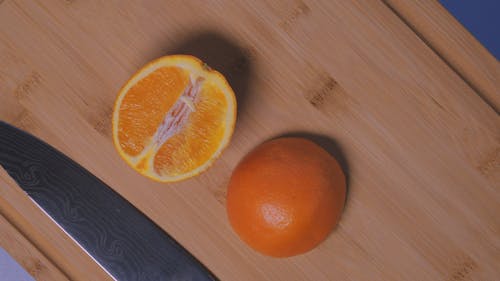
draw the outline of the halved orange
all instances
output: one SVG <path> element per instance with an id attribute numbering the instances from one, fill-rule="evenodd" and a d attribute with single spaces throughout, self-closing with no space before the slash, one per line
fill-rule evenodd
<path id="1" fill-rule="evenodd" d="M 112 128 L 114 145 L 120 155 L 130 166 L 143 175 L 160 182 L 171 182 L 189 178 L 206 170 L 228 144 L 233 131 L 236 119 L 236 101 L 234 93 L 223 75 L 212 69 L 195 57 L 186 55 L 172 55 L 157 59 L 149 63 L 132 76 L 120 91 L 116 100 L 113 113 Z"/>

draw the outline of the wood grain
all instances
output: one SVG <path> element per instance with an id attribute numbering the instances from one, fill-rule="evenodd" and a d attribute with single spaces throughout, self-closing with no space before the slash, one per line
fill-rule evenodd
<path id="1" fill-rule="evenodd" d="M 14 259 L 18 261 L 21 266 L 36 280 L 45 281 L 45 280 L 50 281 L 69 280 L 65 275 L 32 244 L 24 237 L 22 233 L 17 230 L 5 217 L 0 214 L 0 246 L 5 249 Z"/>
<path id="2" fill-rule="evenodd" d="M 500 129 L 499 116 L 466 82 L 381 1 L 212 1 L 205 3 L 186 1 L 121 1 L 119 5 L 111 1 L 7 1 L 0 5 L 0 118 L 24 128 L 59 149 L 100 178 L 156 222 L 198 258 L 222 280 L 468 280 L 494 280 L 500 273 L 500 220 L 499 167 Z M 122 162 L 113 147 L 109 132 L 109 117 L 116 93 L 129 76 L 149 60 L 170 53 L 189 53 L 199 56 L 226 75 L 238 96 L 238 120 L 231 144 L 211 169 L 196 178 L 174 184 L 160 184 L 141 177 Z M 232 169 L 249 150 L 269 138 L 300 132 L 322 136 L 327 139 L 325 146 L 335 143 L 344 156 L 349 177 L 349 195 L 345 211 L 338 227 L 322 245 L 307 254 L 287 259 L 273 259 L 255 253 L 242 243 L 229 227 L 225 212 L 225 188 Z M 30 209 L 28 202 L 9 197 L 18 209 Z M 30 87 L 19 86 L 32 80 L 33 73 L 38 73 L 40 82 Z M 23 216 L 35 225 L 37 216 L 27 212 Z M 14 93 L 18 88 L 27 90 L 17 97 Z M 71 247 L 60 241 L 59 247 Z M 53 233 L 48 227 L 44 233 Z"/>
<path id="3" fill-rule="evenodd" d="M 384 0 L 419 36 L 424 41 L 444 60 L 491 106 L 495 109 L 498 114 L 500 110 L 500 65 L 497 59 L 490 53 L 436 0 L 421 0 L 415 1 L 393 0 Z"/>

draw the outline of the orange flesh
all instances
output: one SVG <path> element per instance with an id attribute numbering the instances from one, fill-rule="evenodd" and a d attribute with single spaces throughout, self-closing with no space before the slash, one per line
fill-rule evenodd
<path id="1" fill-rule="evenodd" d="M 178 67 L 162 67 L 142 79 L 129 89 L 122 102 L 119 114 L 118 133 L 119 144 L 124 152 L 131 156 L 135 156 L 145 149 L 165 117 L 165 113 L 173 106 L 187 85 L 189 80 L 189 73 Z"/>
<path id="2" fill-rule="evenodd" d="M 164 143 L 156 154 L 154 161 L 155 172 L 161 175 L 166 175 L 173 176 L 187 172 L 205 163 L 217 149 L 219 144 L 219 140 L 222 139 L 225 131 L 225 124 L 224 119 L 226 115 L 227 103 L 225 96 L 216 86 L 209 82 L 204 82 L 201 90 L 198 94 L 195 105 L 195 111 L 189 115 L 189 119 L 184 128 L 176 134 L 171 137 Z"/>
<path id="3" fill-rule="evenodd" d="M 119 113 L 118 134 L 119 144 L 126 154 L 133 157 L 138 155 L 145 150 L 149 151 L 134 165 L 137 170 L 144 171 L 149 169 L 149 158 L 154 157 L 153 164 L 154 172 L 160 175 L 174 176 L 188 172 L 205 163 L 216 152 L 225 132 L 225 119 L 228 104 L 224 94 L 215 84 L 200 77 L 192 82 L 188 72 L 179 67 L 161 67 L 143 78 L 130 88 L 122 101 Z"/>

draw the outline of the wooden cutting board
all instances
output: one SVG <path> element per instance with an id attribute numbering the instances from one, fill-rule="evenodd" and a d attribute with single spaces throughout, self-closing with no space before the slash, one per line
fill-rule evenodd
<path id="1" fill-rule="evenodd" d="M 496 111 L 500 103 L 500 65 L 478 45 L 471 45 L 472 53 L 461 56 L 458 48 L 448 57 L 442 54 L 447 50 L 433 48 L 418 30 L 435 35 L 430 42 L 444 42 L 428 26 L 411 24 L 396 7 L 406 7 L 398 1 L 361 0 L 357 1 L 159 1 L 0 0 L 0 118 L 32 133 L 59 149 L 99 177 L 155 221 L 223 280 L 499 280 L 500 269 L 500 119 Z M 160 184 L 142 177 L 130 169 L 115 152 L 110 135 L 110 116 L 117 91 L 137 69 L 152 59 L 174 53 L 194 54 L 225 74 L 238 96 L 238 121 L 231 144 L 211 169 L 198 177 L 175 184 Z M 348 176 L 348 201 L 340 224 L 324 243 L 308 254 L 286 259 L 264 257 L 244 245 L 230 228 L 224 211 L 226 186 L 232 170 L 241 158 L 258 144 L 273 137 L 290 134 L 306 136 L 318 142 L 338 158 Z M 57 279 L 92 280 L 111 280 L 106 274 L 32 203 L 2 170 L 0 174 L 0 212 L 16 229 L 8 233 L 21 233 L 29 239 L 15 248 L 4 239 L 2 247 L 15 252 L 21 247 L 35 248 L 33 256 L 15 255 L 18 259 L 32 258 L 39 263 L 24 263 L 40 281 L 48 270 L 58 272 Z M 462 57 L 465 63 L 455 63 L 450 58 Z M 472 62 L 489 66 L 475 69 Z M 416 17 L 419 21 L 435 20 Z"/>

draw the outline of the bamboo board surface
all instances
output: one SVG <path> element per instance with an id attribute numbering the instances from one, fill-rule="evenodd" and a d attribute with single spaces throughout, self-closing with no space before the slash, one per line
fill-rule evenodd
<path id="1" fill-rule="evenodd" d="M 500 274 L 500 119 L 495 110 L 382 1 L 140 1 L 23 1 L 3 0 L 0 6 L 0 118 L 32 133 L 65 153 L 104 181 L 150 217 L 184 246 L 222 280 L 496 280 Z M 139 176 L 126 165 L 115 152 L 110 135 L 110 116 L 116 93 L 130 75 L 151 59 L 173 53 L 194 54 L 225 74 L 238 96 L 238 120 L 231 144 L 211 169 L 198 177 L 175 184 L 160 184 Z M 337 156 L 348 175 L 348 202 L 340 224 L 324 243 L 308 254 L 286 259 L 267 258 L 252 251 L 239 240 L 229 226 L 224 209 L 226 185 L 232 170 L 241 158 L 256 145 L 273 137 L 291 134 L 311 137 Z M 5 173 L 0 173 L 0 211 L 72 280 L 109 280 L 105 273 L 32 204 Z"/>
<path id="2" fill-rule="evenodd" d="M 22 266 L 27 269 L 27 272 L 37 280 L 46 281 L 44 280 L 51 281 L 68 280 L 68 278 L 50 261 L 28 240 L 14 227 L 12 225 L 7 219 L 0 215 L 0 246 L 7 248 L 16 249 L 13 253 L 13 258 L 18 261 L 22 261 Z"/>
<path id="3" fill-rule="evenodd" d="M 500 65 L 495 57 L 474 38 L 438 1 L 430 0 L 418 0 L 414 1 L 396 0 L 384 0 L 415 32 L 425 42 L 455 70 L 485 101 L 498 112 L 500 108 Z"/>

